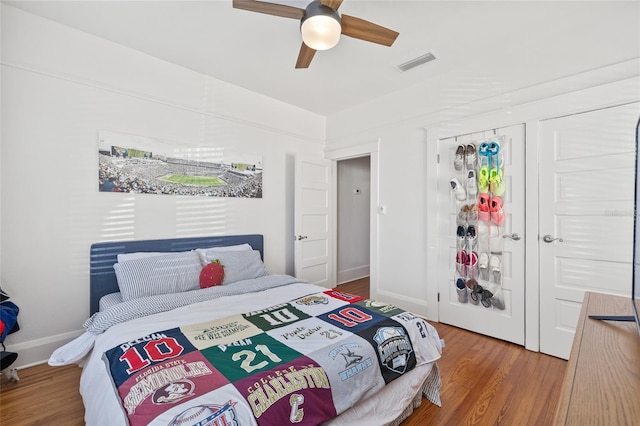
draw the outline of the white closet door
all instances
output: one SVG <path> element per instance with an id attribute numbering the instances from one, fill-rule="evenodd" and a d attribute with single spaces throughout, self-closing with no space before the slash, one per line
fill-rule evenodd
<path id="1" fill-rule="evenodd" d="M 635 128 L 640 112 L 640 106 L 636 103 L 543 121 L 540 125 L 539 209 L 540 285 L 540 350 L 545 353 L 567 359 L 569 355 L 585 291 L 593 291 L 626 296 L 630 295 L 634 204 Z"/>
<path id="2" fill-rule="evenodd" d="M 438 274 L 440 304 L 439 305 L 439 318 L 441 322 L 493 337 L 523 345 L 525 327 L 524 296 L 525 214 L 524 203 L 525 171 L 524 167 L 525 161 L 524 153 L 525 125 L 514 126 L 440 140 L 438 145 L 439 161 L 438 203 L 440 212 L 438 237 L 440 250 Z M 504 224 L 498 228 L 490 224 L 490 244 L 486 247 L 478 246 L 477 253 L 486 252 L 490 255 L 495 255 L 500 259 L 501 280 L 504 309 L 497 309 L 493 305 L 487 308 L 480 304 L 472 304 L 468 298 L 466 303 L 460 302 L 456 288 L 457 273 L 456 269 L 457 243 L 457 226 L 456 218 L 460 205 L 476 203 L 477 197 L 468 197 L 467 201 L 457 201 L 450 188 L 450 178 L 465 179 L 464 173 L 454 170 L 454 159 L 458 145 L 464 145 L 490 139 L 495 135 L 504 137 L 501 149 L 504 157 L 504 180 L 507 188 L 502 196 L 506 218 Z M 495 290 L 496 286 L 489 280 L 477 279 L 480 285 Z M 482 229 L 480 224 L 477 229 L 481 233 Z"/>

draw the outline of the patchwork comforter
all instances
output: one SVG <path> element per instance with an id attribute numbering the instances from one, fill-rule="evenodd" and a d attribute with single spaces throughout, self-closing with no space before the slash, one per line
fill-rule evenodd
<path id="1" fill-rule="evenodd" d="M 290 292 L 291 301 L 223 317 L 212 315 L 210 321 L 196 315 L 200 322 L 154 330 L 145 329 L 145 334 L 132 335 L 101 352 L 124 414 L 131 425 L 161 424 L 170 425 L 316 425 L 331 419 L 378 392 L 385 386 L 420 366 L 438 360 L 442 345 L 435 329 L 422 319 L 397 307 L 332 290 L 303 293 L 298 289 Z"/>

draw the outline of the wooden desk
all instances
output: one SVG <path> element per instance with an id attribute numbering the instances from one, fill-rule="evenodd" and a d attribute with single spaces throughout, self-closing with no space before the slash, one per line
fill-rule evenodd
<path id="1" fill-rule="evenodd" d="M 589 319 L 587 315 L 632 315 L 631 299 L 587 292 L 582 307 L 579 321 L 565 375 L 555 419 L 556 425 L 640 425 L 640 337 L 636 324 L 632 322 L 614 322 Z"/>

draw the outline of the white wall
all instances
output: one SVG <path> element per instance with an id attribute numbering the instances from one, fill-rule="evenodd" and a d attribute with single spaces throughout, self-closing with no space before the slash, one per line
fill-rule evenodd
<path id="1" fill-rule="evenodd" d="M 427 315 L 427 286 L 428 278 L 426 264 L 426 232 L 425 211 L 427 211 L 426 184 L 426 133 L 418 126 L 399 125 L 377 130 L 375 138 L 371 137 L 365 139 L 379 139 L 377 171 L 371 170 L 377 178 L 377 205 L 385 208 L 386 213 L 374 215 L 377 232 L 376 250 L 377 256 L 371 258 L 372 284 L 371 293 L 373 298 L 392 303 L 422 315 Z"/>
<path id="2" fill-rule="evenodd" d="M 343 283 L 364 277 L 369 276 L 370 248 L 370 209 L 371 189 L 370 156 L 338 161 L 337 166 L 337 261 L 337 284 Z"/>
<path id="3" fill-rule="evenodd" d="M 325 119 L 317 115 L 179 67 L 2 4 L 2 66 L 1 219 L 0 269 L 3 288 L 21 308 L 19 319 L 21 330 L 7 338 L 7 348 L 20 354 L 16 367 L 47 359 L 52 350 L 79 334 L 88 314 L 88 257 L 90 243 L 116 239 L 166 238 L 218 234 L 261 233 L 265 235 L 265 264 L 272 273 L 293 273 L 293 158 L 296 153 L 323 156 Z M 97 136 L 100 129 L 173 141 L 196 148 L 219 147 L 227 154 L 246 153 L 262 155 L 264 168 L 263 199 L 241 199 L 100 193 L 97 189 Z"/>

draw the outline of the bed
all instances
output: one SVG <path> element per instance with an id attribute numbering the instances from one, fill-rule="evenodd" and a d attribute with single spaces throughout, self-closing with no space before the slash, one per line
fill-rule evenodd
<path id="1" fill-rule="evenodd" d="M 424 397 L 439 406 L 440 375 L 436 363 L 443 349 L 436 330 L 423 319 L 392 305 L 306 283 L 287 275 L 269 274 L 263 263 L 263 236 L 245 235 L 99 243 L 90 246 L 90 318 L 86 321 L 84 334 L 57 350 L 50 356 L 49 365 L 80 364 L 83 368 L 80 383 L 87 425 L 137 425 L 141 424 L 200 425 L 396 425 L 411 414 Z M 224 264 L 224 280 L 218 285 L 193 280 L 211 262 Z"/>

